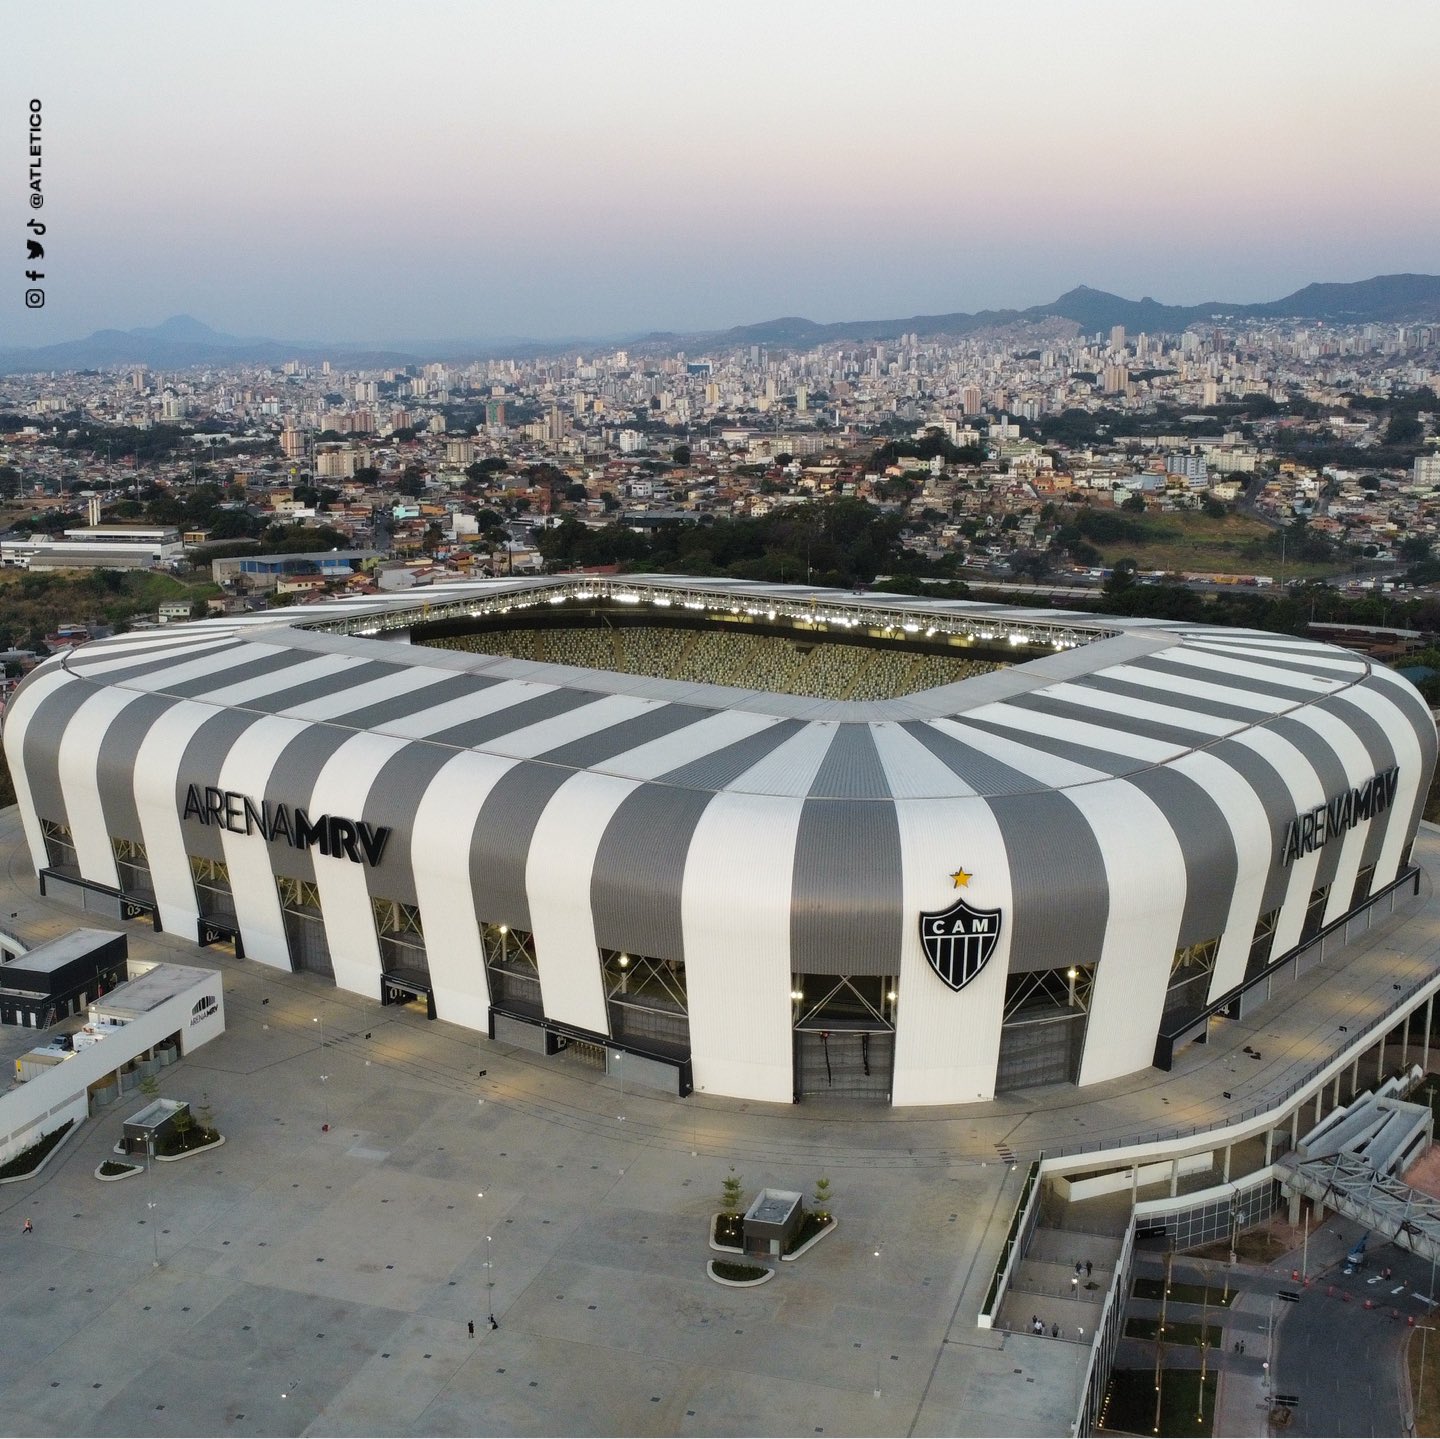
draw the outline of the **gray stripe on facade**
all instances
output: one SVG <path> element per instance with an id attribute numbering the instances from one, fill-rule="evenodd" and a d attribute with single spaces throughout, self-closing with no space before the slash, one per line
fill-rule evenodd
<path id="1" fill-rule="evenodd" d="M 1279 863 L 1284 834 L 1288 825 L 1295 815 L 1295 804 L 1288 785 L 1271 763 L 1254 749 L 1233 739 L 1224 739 L 1209 747 L 1207 753 L 1222 761 L 1237 772 L 1260 801 L 1264 809 L 1271 842 L 1270 857 L 1259 914 L 1264 915 L 1279 907 L 1284 901 L 1291 871 Z"/>
<path id="2" fill-rule="evenodd" d="M 1308 689 L 1236 674 L 1220 668 L 1208 672 L 1195 666 L 1158 658 L 1148 658 L 1131 662 L 1134 668 L 1162 673 L 1193 682 L 1202 681 L 1243 692 L 1261 694 L 1295 703 L 1313 702 L 1320 694 L 1330 692 L 1328 686 L 1323 690 L 1317 686 Z"/>
<path id="3" fill-rule="evenodd" d="M 1435 722 L 1424 699 L 1410 682 L 1392 671 L 1383 672 L 1388 677 L 1382 677 L 1378 671 L 1373 671 L 1364 682 L 1365 686 L 1390 700 L 1408 718 L 1420 746 L 1422 761 L 1422 775 L 1433 776 L 1437 758 L 1437 738 Z M 1407 857 L 1413 845 L 1413 837 L 1423 816 L 1430 786 L 1422 782 L 1418 787 L 1408 822 L 1407 832 L 1412 838 L 1406 849 Z"/>
<path id="4" fill-rule="evenodd" d="M 1045 714 L 1069 723 L 1083 723 L 1096 728 L 1110 728 L 1120 733 L 1150 739 L 1177 746 L 1182 749 L 1193 749 L 1209 743 L 1215 737 L 1208 732 L 1127 714 L 1117 705 L 1114 710 L 1100 711 L 1068 701 L 1040 695 L 1018 697 L 1009 703 L 1016 708 Z"/>
<path id="5" fill-rule="evenodd" d="M 810 787 L 809 796 L 842 799 L 890 799 L 889 782 L 876 748 L 869 724 L 842 724 L 837 727 Z"/>
<path id="6" fill-rule="evenodd" d="M 1312 729 L 1289 717 L 1279 717 L 1268 726 L 1271 731 L 1292 743 L 1311 764 L 1319 777 L 1324 798 L 1342 794 L 1351 788 L 1351 781 L 1343 763 L 1331 745 Z M 1315 889 L 1333 884 L 1343 846 L 1340 842 L 1322 846 L 1314 880 Z"/>
<path id="7" fill-rule="evenodd" d="M 1148 686 L 1104 675 L 1097 675 L 1075 682 L 1079 687 L 1116 696 L 1118 713 L 1124 700 L 1131 699 L 1192 710 L 1196 713 L 1253 726 L 1262 720 L 1264 712 L 1195 695 L 1178 693 L 1174 690 Z"/>
<path id="8" fill-rule="evenodd" d="M 1332 715 L 1365 745 L 1372 774 L 1382 773 L 1398 763 L 1395 750 L 1380 724 L 1367 712 L 1341 694 L 1320 703 L 1315 707 Z M 1371 820 L 1367 829 L 1360 863 L 1362 868 L 1376 864 L 1394 814 L 1393 810 L 1387 809 L 1379 816 Z"/>
<path id="9" fill-rule="evenodd" d="M 351 819 L 364 819 L 372 828 L 389 827 L 391 831 L 379 866 L 362 865 L 370 895 L 414 905 L 418 902 L 411 856 L 411 845 L 417 811 L 433 777 L 454 756 L 444 748 L 423 743 L 409 743 L 382 764 L 371 785 L 361 814 L 353 807 L 343 812 Z"/>
<path id="10" fill-rule="evenodd" d="M 791 966 L 795 972 L 832 975 L 899 975 L 903 922 L 902 857 L 897 815 L 893 804 L 851 799 L 810 798 L 803 802 L 794 856 L 790 918 Z"/>
<path id="11" fill-rule="evenodd" d="M 1184 860 L 1187 888 L 1177 945 L 1184 947 L 1223 936 L 1238 874 L 1238 857 L 1232 832 L 1219 805 L 1197 781 L 1168 767 L 1155 767 L 1128 780 L 1155 803 L 1174 832 Z"/>
<path id="12" fill-rule="evenodd" d="M 548 762 L 580 769 L 590 767 L 712 716 L 714 711 L 687 705 L 676 704 L 655 706 L 593 734 L 576 739 L 537 756 Z"/>
<path id="13" fill-rule="evenodd" d="M 309 810 L 310 800 L 320 774 L 332 756 L 353 736 L 348 730 L 318 724 L 307 727 L 285 744 L 275 759 L 262 798 L 269 803 L 273 814 L 279 804 L 286 804 L 293 818 L 295 808 Z M 314 861 L 310 849 L 298 849 L 286 844 L 283 837 L 271 841 L 268 846 L 272 870 L 275 874 L 312 882 L 315 877 Z"/>
<path id="14" fill-rule="evenodd" d="M 170 652 L 159 658 L 139 660 L 134 664 L 107 671 L 94 677 L 94 682 L 109 685 L 121 685 L 139 678 L 155 675 L 169 669 L 177 669 L 186 664 L 229 654 L 238 661 L 239 653 L 249 648 L 248 641 L 236 639 L 225 643 L 201 649 L 189 646 L 177 652 Z M 226 670 L 222 668 L 213 672 L 217 675 L 225 674 Z M 221 683 L 218 679 L 211 683 Z"/>
<path id="15" fill-rule="evenodd" d="M 416 713 L 489 687 L 497 682 L 468 674 L 459 674 L 446 677 L 433 684 L 407 687 L 403 693 L 336 716 L 325 721 L 358 730 L 368 730 L 396 720 L 407 718 Z M 386 666 L 390 672 L 398 675 L 403 672 L 401 666 Z M 332 680 L 326 694 L 334 693 L 338 685 Z"/>
<path id="16" fill-rule="evenodd" d="M 590 894 L 597 942 L 600 947 L 625 950 L 661 959 L 684 962 L 682 895 L 687 855 L 695 829 L 714 795 L 667 785 L 646 784 L 628 795 L 613 814 L 600 842 L 590 880 Z"/>
<path id="17" fill-rule="evenodd" d="M 102 809 L 109 836 L 143 843 L 143 832 L 134 790 L 136 761 L 140 748 L 158 719 L 174 706 L 176 702 L 162 695 L 142 694 L 130 702 L 110 724 L 98 757 L 97 778 Z"/>
<path id="18" fill-rule="evenodd" d="M 68 826 L 69 822 L 65 806 L 59 771 L 59 750 L 68 726 L 83 703 L 100 692 L 95 683 L 68 677 L 66 681 L 49 694 L 36 705 L 26 726 L 23 745 L 22 763 L 29 784 L 35 813 L 39 818 Z"/>
<path id="19" fill-rule="evenodd" d="M 986 800 L 1002 833 L 1012 883 L 1010 973 L 1022 973 L 1072 966 L 1092 966 L 1100 963 L 1109 915 L 1109 885 L 1099 841 L 1082 813 L 1060 792 L 1007 793 Z M 954 863 L 976 871 L 991 861 L 984 854 L 956 856 Z"/>
<path id="20" fill-rule="evenodd" d="M 165 693 L 182 698 L 202 697 L 208 693 L 269 675 L 275 675 L 297 665 L 310 661 L 313 657 L 303 652 L 286 650 L 279 653 L 262 654 L 237 666 L 164 687 Z"/>
<path id="21" fill-rule="evenodd" d="M 981 795 L 990 796 L 1027 794 L 1048 789 L 1046 784 L 962 742 L 921 720 L 902 723 L 901 728 L 926 747 L 959 778 Z"/>
<path id="22" fill-rule="evenodd" d="M 266 714 L 275 714 L 331 696 L 342 690 L 351 689 L 398 672 L 395 666 L 366 662 L 347 669 L 308 680 L 244 701 L 243 708 Z M 315 656 L 306 656 L 310 661 Z"/>
<path id="23" fill-rule="evenodd" d="M 481 807 L 470 842 L 470 874 L 477 921 L 532 930 L 526 880 L 529 851 L 540 816 L 559 788 L 572 776 L 572 772 L 558 766 L 520 761 L 497 780 Z"/>
<path id="24" fill-rule="evenodd" d="M 524 700 L 491 713 L 462 723 L 428 736 L 432 742 L 463 748 L 477 747 L 541 722 L 590 705 L 603 697 L 590 692 L 556 689 Z"/>
<path id="25" fill-rule="evenodd" d="M 1116 776 L 1124 776 L 1152 767 L 1153 761 L 1096 749 L 1089 746 L 1046 735 L 1042 735 L 994 720 L 981 720 L 968 715 L 964 721 L 966 727 L 986 732 L 1009 741 L 1023 744 L 1032 749 Z"/>
<path id="26" fill-rule="evenodd" d="M 804 727 L 803 722 L 795 719 L 784 719 L 769 725 L 765 728 L 678 767 L 658 777 L 661 782 L 700 790 L 718 791 L 726 788 Z"/>
<path id="27" fill-rule="evenodd" d="M 191 737 L 183 752 L 175 781 L 176 815 L 181 818 L 182 834 L 187 853 L 204 858 L 224 861 L 222 828 L 214 822 L 206 824 L 195 818 L 183 818 L 189 786 L 193 784 L 202 794 L 205 787 L 218 787 L 223 766 L 235 743 L 250 726 L 258 722 L 256 717 L 245 712 L 221 709 L 201 724 Z"/>

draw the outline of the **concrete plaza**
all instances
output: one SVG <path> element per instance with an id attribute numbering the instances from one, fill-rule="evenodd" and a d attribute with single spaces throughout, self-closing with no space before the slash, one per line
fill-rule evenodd
<path id="1" fill-rule="evenodd" d="M 511 1050 L 457 1027 L 130 925 L 132 954 L 223 969 L 228 1033 L 162 1074 L 162 1094 L 211 1104 L 226 1146 L 114 1185 L 92 1178 L 135 1104 L 120 1104 L 84 1124 L 37 1178 L 0 1188 L 7 1342 L 0 1354 L 0 1432 L 45 1434 L 298 1433 L 1068 1434 L 1088 1353 L 1081 1345 L 974 1327 L 1028 1159 L 1047 1145 L 1145 1141 L 1165 1127 L 1222 1124 L 1284 1093 L 1337 1046 L 1335 1014 L 1383 1013 L 1393 983 L 1424 984 L 1436 971 L 1440 924 L 1427 879 L 1422 904 L 1376 926 L 1340 962 L 1304 979 L 1222 1040 L 1186 1052 L 1168 1077 L 1152 1071 L 1082 1093 L 1067 1086 L 939 1112 L 809 1104 L 796 1108 L 630 1090 L 574 1063 Z M 832 1178 L 839 1229 L 758 1290 L 722 1289 L 705 1276 L 707 1226 L 731 1164 L 751 1194 L 763 1185 L 810 1190 L 823 1173 Z M 87 922 L 74 911 L 39 898 L 13 810 L 0 814 L 0 923 L 34 943 Z M 1426 832 L 1416 853 L 1431 865 L 1440 847 Z"/>

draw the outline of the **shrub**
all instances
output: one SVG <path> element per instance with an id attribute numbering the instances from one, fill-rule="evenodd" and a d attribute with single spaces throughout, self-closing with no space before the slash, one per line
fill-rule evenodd
<path id="1" fill-rule="evenodd" d="M 722 1213 L 728 1216 L 738 1215 L 743 1207 L 743 1182 L 731 1165 L 728 1175 L 722 1183 Z"/>
<path id="2" fill-rule="evenodd" d="M 32 1173 L 61 1141 L 75 1123 L 70 1120 L 0 1166 L 0 1179 L 16 1178 Z"/>
<path id="3" fill-rule="evenodd" d="M 761 1279 L 771 1271 L 761 1266 L 717 1260 L 712 1262 L 712 1271 L 717 1277 L 736 1282 L 745 1282 Z"/>

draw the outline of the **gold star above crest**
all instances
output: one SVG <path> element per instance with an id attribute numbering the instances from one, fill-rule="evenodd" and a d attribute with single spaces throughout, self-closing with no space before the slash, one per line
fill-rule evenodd
<path id="1" fill-rule="evenodd" d="M 961 868 L 951 874 L 956 889 L 967 887 L 973 875 Z"/>

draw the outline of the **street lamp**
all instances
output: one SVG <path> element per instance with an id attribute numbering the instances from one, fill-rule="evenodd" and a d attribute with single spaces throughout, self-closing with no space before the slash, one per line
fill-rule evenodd
<path id="1" fill-rule="evenodd" d="M 322 1099 L 323 1113 L 322 1132 L 328 1132 L 329 1128 L 328 1105 L 328 1090 L 325 1086 L 329 1076 L 323 1072 L 319 1075 L 322 1088 Z M 319 1027 L 322 1072 L 325 1066 L 326 1041 L 323 1020 L 322 1016 L 315 1016 L 311 1021 Z"/>
<path id="2" fill-rule="evenodd" d="M 158 1220 L 155 1212 L 159 1203 L 155 1200 L 153 1187 L 154 1179 L 153 1163 L 154 1157 L 154 1132 L 152 1128 L 146 1135 L 147 1151 L 147 1187 L 150 1191 L 150 1197 L 147 1201 L 147 1208 L 150 1212 L 150 1222 L 152 1230 L 153 1250 L 152 1267 L 160 1267 L 158 1247 Z"/>
<path id="3" fill-rule="evenodd" d="M 1422 1331 L 1422 1351 L 1417 1391 L 1418 1395 L 1416 1407 L 1424 1403 L 1424 1384 L 1426 1353 L 1426 1338 L 1428 1334 L 1435 1326 L 1425 1326 L 1421 1325 L 1417 1327 Z"/>
<path id="4" fill-rule="evenodd" d="M 881 1373 L 881 1357 L 878 1338 L 875 1342 L 875 1375 L 873 1395 L 877 1399 L 882 1396 Z M 878 1291 L 881 1275 L 880 1266 L 884 1245 L 877 1243 L 873 1251 L 873 1256 L 876 1261 L 876 1278 Z"/>
<path id="5" fill-rule="evenodd" d="M 488 1316 L 488 1322 L 492 1330 L 498 1329 L 498 1323 L 495 1316 L 493 1291 L 494 1285 L 492 1252 L 492 1236 L 487 1234 L 486 1239 L 487 1249 L 486 1253 Z"/>

